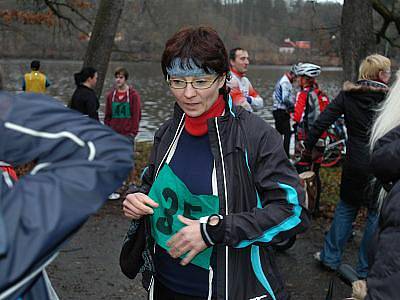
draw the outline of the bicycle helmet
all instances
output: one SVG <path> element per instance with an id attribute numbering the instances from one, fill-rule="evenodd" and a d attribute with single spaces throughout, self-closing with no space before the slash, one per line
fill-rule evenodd
<path id="1" fill-rule="evenodd" d="M 302 63 L 300 61 L 299 63 L 293 64 L 290 69 L 289 71 L 295 75 L 297 76 L 298 69 L 299 67 Z"/>
<path id="2" fill-rule="evenodd" d="M 320 75 L 321 71 L 321 67 L 317 65 L 309 63 L 301 63 L 303 64 L 298 64 L 296 67 L 296 75 L 299 76 L 307 76 L 313 78 L 314 78 Z"/>

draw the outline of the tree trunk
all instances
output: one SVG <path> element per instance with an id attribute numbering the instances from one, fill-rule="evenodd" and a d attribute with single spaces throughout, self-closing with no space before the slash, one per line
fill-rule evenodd
<path id="1" fill-rule="evenodd" d="M 372 54 L 376 51 L 375 40 L 375 36 L 373 30 L 372 5 L 370 1 L 362 0 L 344 0 L 341 25 L 341 52 L 343 64 L 343 79 L 346 80 L 356 81 L 358 77 L 358 71 L 360 63 L 366 56 Z"/>
<path id="2" fill-rule="evenodd" d="M 114 43 L 114 39 L 117 31 L 119 21 L 124 5 L 124 0 L 115 0 L 111 1 L 105 0 L 101 0 L 88 46 L 86 52 L 84 60 L 84 67 L 90 66 L 95 68 L 98 72 L 98 79 L 95 91 L 99 98 L 100 97 L 108 67 Z"/>

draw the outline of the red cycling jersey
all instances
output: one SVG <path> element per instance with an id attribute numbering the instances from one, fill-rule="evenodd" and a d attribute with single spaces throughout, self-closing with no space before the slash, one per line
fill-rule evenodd
<path id="1" fill-rule="evenodd" d="M 326 108 L 329 103 L 329 99 L 319 88 L 316 84 L 314 86 L 304 87 L 301 91 L 297 93 L 294 112 L 292 119 L 307 131 L 313 124 L 317 119 L 322 111 Z M 299 132 L 299 139 L 304 139 L 303 133 Z M 322 138 L 326 138 L 326 132 L 320 137 Z"/>

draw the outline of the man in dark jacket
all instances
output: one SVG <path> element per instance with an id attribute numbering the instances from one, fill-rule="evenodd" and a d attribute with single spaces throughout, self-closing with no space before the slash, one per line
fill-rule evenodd
<path id="1" fill-rule="evenodd" d="M 369 208 L 366 226 L 360 248 L 358 265 L 356 269 L 359 277 L 366 278 L 368 271 L 367 246 L 375 230 L 377 222 L 376 201 L 376 196 L 371 187 L 371 181 L 373 177 L 369 169 L 369 133 L 377 107 L 383 101 L 388 88 L 386 84 L 389 79 L 387 75 L 390 70 L 390 60 L 383 56 L 376 54 L 366 58 L 360 66 L 360 80 L 355 84 L 345 81 L 342 92 L 327 106 L 310 130 L 305 144 L 307 149 L 303 154 L 303 161 L 309 161 L 311 157 L 311 150 L 323 132 L 343 114 L 348 134 L 347 147 L 348 151 L 343 166 L 340 190 L 340 200 L 336 208 L 334 219 L 330 229 L 325 238 L 325 242 L 322 251 L 315 254 L 315 258 L 330 269 L 336 270 L 340 263 L 344 247 L 352 232 L 352 224 L 356 217 L 359 209 L 363 205 Z"/>
<path id="2" fill-rule="evenodd" d="M 23 299 L 35 300 L 58 299 L 45 272 L 45 267 L 55 258 L 57 250 L 85 221 L 88 217 L 100 208 L 109 193 L 119 186 L 128 173 L 132 163 L 131 147 L 128 141 L 116 134 L 109 128 L 66 108 L 60 103 L 49 97 L 29 94 L 14 96 L 0 91 L 0 160 L 13 165 L 18 165 L 35 160 L 36 166 L 32 171 L 15 182 L 4 172 L 0 174 L 0 300 Z"/>

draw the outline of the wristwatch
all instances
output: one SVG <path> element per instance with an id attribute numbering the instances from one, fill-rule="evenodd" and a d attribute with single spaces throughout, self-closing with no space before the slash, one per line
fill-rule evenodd
<path id="1" fill-rule="evenodd" d="M 223 238 L 224 233 L 220 229 L 219 231 L 219 226 L 222 222 L 223 218 L 223 216 L 218 214 L 213 214 L 209 216 L 202 217 L 199 219 L 200 223 L 200 231 L 203 239 L 207 246 L 208 247 L 215 245 L 215 241 L 220 241 L 219 240 L 221 234 Z M 212 234 L 215 232 L 217 232 L 217 240 L 215 240 L 211 238 L 210 233 Z M 222 232 L 218 233 L 220 230 Z"/>
<path id="2" fill-rule="evenodd" d="M 218 214 L 212 214 L 209 216 L 201 217 L 199 220 L 200 223 L 202 224 L 206 224 L 213 227 L 216 226 L 218 226 L 220 222 L 223 218 L 223 216 Z"/>
<path id="3" fill-rule="evenodd" d="M 218 214 L 213 214 L 209 216 L 207 220 L 207 225 L 214 227 L 218 226 L 220 223 L 222 219 L 223 221 L 223 216 Z"/>

